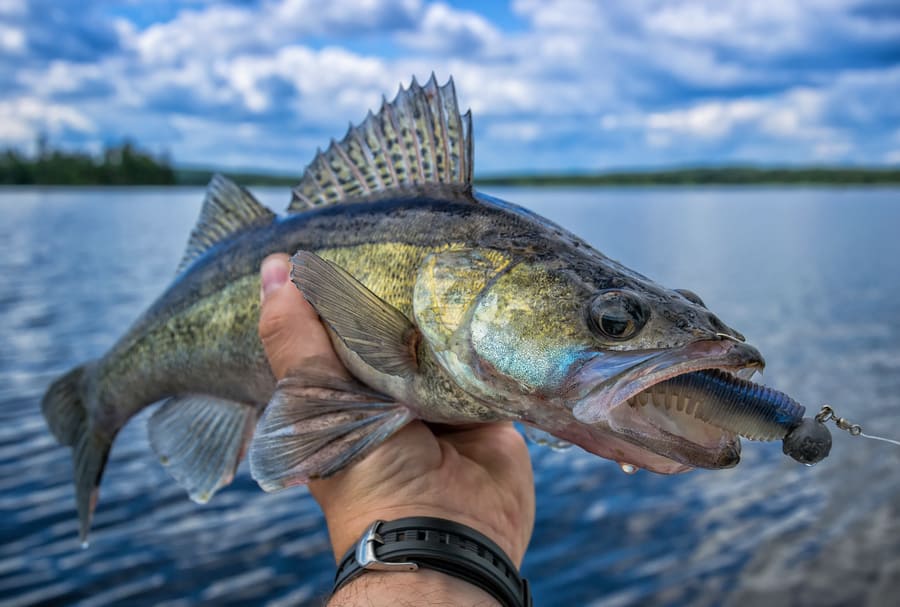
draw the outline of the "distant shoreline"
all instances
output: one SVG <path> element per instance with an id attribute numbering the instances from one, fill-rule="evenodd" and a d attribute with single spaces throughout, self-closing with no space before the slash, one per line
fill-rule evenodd
<path id="1" fill-rule="evenodd" d="M 487 185 L 532 186 L 634 186 L 657 185 L 675 186 L 718 185 L 867 185 L 900 184 L 900 168 L 855 168 L 825 167 L 767 168 L 725 166 L 721 167 L 690 168 L 652 171 L 627 171 L 595 173 L 491 176 L 476 179 L 476 183 Z"/>
<path id="2" fill-rule="evenodd" d="M 479 186 L 511 186 L 556 187 L 588 186 L 592 187 L 647 186 L 659 185 L 672 186 L 723 185 L 900 185 L 900 168 L 851 168 L 829 167 L 765 168 L 727 167 L 690 168 L 656 171 L 631 171 L 592 173 L 552 174 L 519 174 L 475 176 L 475 184 Z M 270 186 L 294 186 L 299 180 L 299 175 L 291 176 L 246 172 L 232 172 L 225 170 L 223 174 L 243 185 Z M 175 185 L 205 185 L 216 171 L 201 169 L 175 169 Z"/>
<path id="3" fill-rule="evenodd" d="M 253 170 L 234 170 L 175 165 L 167 154 L 152 155 L 127 137 L 118 144 L 108 144 L 100 154 L 53 147 L 43 134 L 36 142 L 34 154 L 27 154 L 13 148 L 0 151 L 0 185 L 67 186 L 205 186 L 216 172 L 221 172 L 241 185 L 272 186 L 294 186 L 299 182 L 300 174 L 289 175 Z M 801 166 L 764 167 L 749 165 L 723 165 L 644 170 L 630 170 L 554 173 L 513 173 L 476 176 L 475 185 L 546 187 L 584 186 L 593 187 L 616 186 L 779 185 L 900 185 L 900 166 L 883 167 Z"/>
<path id="4" fill-rule="evenodd" d="M 83 152 L 69 152 L 42 146 L 37 156 L 29 157 L 12 150 L 0 151 L 0 185 L 7 186 L 205 186 L 216 172 L 220 172 L 241 185 L 291 187 L 299 183 L 300 175 L 275 174 L 249 170 L 236 170 L 173 166 L 166 156 L 153 156 L 126 140 L 121 145 L 107 147 L 101 155 L 93 156 Z M 647 170 L 529 174 L 495 174 L 474 177 L 476 186 L 593 187 L 743 185 L 857 186 L 900 185 L 900 167 L 843 167 L 831 166 L 788 167 L 721 166 Z"/>

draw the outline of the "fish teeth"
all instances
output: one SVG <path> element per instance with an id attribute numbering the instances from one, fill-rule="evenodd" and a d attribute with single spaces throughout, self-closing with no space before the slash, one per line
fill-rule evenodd
<path id="1" fill-rule="evenodd" d="M 732 374 L 744 380 L 750 381 L 759 371 L 759 369 L 755 367 L 746 367 L 748 368 L 740 369 Z"/>

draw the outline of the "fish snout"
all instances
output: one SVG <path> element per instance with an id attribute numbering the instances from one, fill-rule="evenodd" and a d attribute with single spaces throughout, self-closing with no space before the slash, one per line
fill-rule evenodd
<path id="1" fill-rule="evenodd" d="M 696 328 L 693 332 L 695 336 L 710 339 L 729 339 L 740 342 L 745 342 L 746 338 L 743 334 L 727 325 L 722 321 L 712 312 L 705 311 L 704 317 L 701 320 L 702 326 Z"/>
<path id="2" fill-rule="evenodd" d="M 742 341 L 738 341 L 730 337 L 720 337 L 719 340 L 730 340 L 731 346 L 729 349 L 724 361 L 726 366 L 741 369 L 749 367 L 757 368 L 760 370 L 765 367 L 765 362 L 764 358 L 758 349 Z"/>

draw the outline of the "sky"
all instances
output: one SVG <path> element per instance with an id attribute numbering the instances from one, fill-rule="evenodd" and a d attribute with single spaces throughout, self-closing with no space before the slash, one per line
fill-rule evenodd
<path id="1" fill-rule="evenodd" d="M 414 76 L 423 84 L 433 72 L 441 84 L 452 75 L 462 107 L 471 107 L 474 115 L 476 174 L 567 172 L 731 164 L 782 165 L 900 165 L 900 3 L 896 0 L 643 0 L 614 1 L 540 0 L 434 2 L 426 0 L 271 0 L 214 2 L 201 0 L 0 0 L 0 146 L 32 150 L 40 133 L 56 146 L 94 151 L 129 136 L 152 152 L 167 152 L 178 165 L 300 174 L 317 149 L 338 137 Z"/>

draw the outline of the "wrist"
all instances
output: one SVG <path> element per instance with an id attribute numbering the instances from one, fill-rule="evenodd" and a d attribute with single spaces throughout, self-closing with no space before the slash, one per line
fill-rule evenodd
<path id="1" fill-rule="evenodd" d="M 460 606 L 499 607 L 499 603 L 489 594 L 476 586 L 458 578 L 436 571 L 423 568 L 415 572 L 367 572 L 346 584 L 335 593 L 328 603 L 328 607 L 349 607 L 362 604 L 368 607 L 394 607 L 404 602 L 398 602 L 398 597 L 407 597 L 410 604 L 437 604 L 449 607 Z"/>
<path id="2" fill-rule="evenodd" d="M 374 509 L 366 509 L 359 511 L 347 508 L 339 508 L 324 510 L 335 561 L 339 562 L 351 547 L 355 545 L 366 530 L 376 520 L 390 521 L 408 517 L 431 517 L 449 520 L 471 527 L 496 543 L 518 568 L 524 556 L 525 546 L 520 547 L 507 529 L 515 533 L 516 527 L 510 525 L 506 530 L 495 524 L 469 514 L 435 506 L 419 505 L 390 506 Z"/>
<path id="3" fill-rule="evenodd" d="M 361 576 L 380 571 L 394 573 L 433 570 L 457 578 L 486 592 L 503 606 L 528 607 L 532 605 L 527 582 L 518 575 L 518 568 L 495 542 L 477 530 L 457 522 L 440 518 L 419 516 L 402 518 L 391 521 L 376 520 L 340 561 L 335 576 L 335 591 Z"/>

